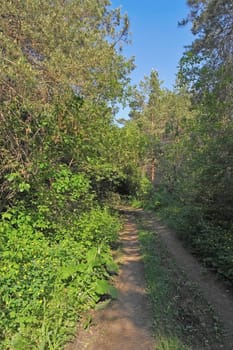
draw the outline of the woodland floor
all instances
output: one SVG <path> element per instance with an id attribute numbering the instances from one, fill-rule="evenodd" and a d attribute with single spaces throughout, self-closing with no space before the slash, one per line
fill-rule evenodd
<path id="1" fill-rule="evenodd" d="M 196 259 L 188 252 L 174 234 L 157 219 L 154 215 L 144 211 L 127 208 L 123 208 L 120 212 L 124 215 L 125 224 L 120 236 L 121 253 L 120 258 L 120 272 L 114 279 L 114 284 L 118 290 L 118 299 L 110 302 L 108 306 L 103 309 L 92 311 L 85 321 L 87 328 L 79 327 L 75 341 L 67 346 L 65 350 L 157 350 L 155 323 L 153 319 L 152 309 L 148 295 L 144 274 L 144 268 L 138 238 L 139 226 L 143 225 L 152 232 L 156 232 L 159 238 L 165 246 L 167 251 L 164 264 L 168 266 L 174 265 L 173 284 L 181 284 L 181 274 L 183 280 L 178 307 L 187 315 L 188 308 L 193 327 L 193 344 L 190 349 L 233 350 L 233 299 L 230 291 L 209 271 L 198 263 Z M 220 321 L 223 329 L 220 337 L 216 342 L 213 317 Z M 195 286 L 195 291 L 190 289 L 189 283 Z M 201 303 L 196 295 L 201 295 Z M 183 317 L 183 323 L 187 322 L 187 318 Z M 204 305 L 209 305 L 206 309 Z M 208 310 L 212 310 L 210 314 Z"/>

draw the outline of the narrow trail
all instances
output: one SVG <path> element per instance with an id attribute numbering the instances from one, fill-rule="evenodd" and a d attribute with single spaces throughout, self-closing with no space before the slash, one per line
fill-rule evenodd
<path id="1" fill-rule="evenodd" d="M 224 350 L 233 350 L 233 298 L 230 292 L 222 283 L 218 281 L 216 275 L 212 273 L 198 262 L 184 247 L 181 241 L 164 225 L 155 217 L 153 213 L 146 213 L 142 212 L 141 215 L 146 216 L 150 229 L 156 231 L 160 236 L 164 242 L 169 252 L 174 258 L 178 266 L 185 274 L 189 280 L 195 283 L 208 303 L 212 306 L 216 314 L 223 325 L 225 333 L 224 338 L 225 347 Z"/>
<path id="2" fill-rule="evenodd" d="M 133 215 L 129 211 L 126 215 L 126 223 L 124 229 L 120 235 L 120 241 L 122 245 L 123 254 L 121 261 L 120 272 L 115 281 L 115 285 L 118 291 L 118 300 L 111 302 L 110 306 L 103 310 L 97 311 L 93 313 L 93 324 L 87 331 L 81 330 L 78 334 L 77 338 L 74 343 L 67 348 L 67 350 L 154 350 L 155 348 L 151 327 L 152 323 L 152 316 L 150 312 L 150 307 L 145 288 L 144 269 L 142 260 L 140 254 L 137 236 L 137 229 Z"/>
<path id="3" fill-rule="evenodd" d="M 229 291 L 218 282 L 215 276 L 197 262 L 197 260 L 184 248 L 182 244 L 172 232 L 166 227 L 152 214 L 139 210 L 135 210 L 124 207 L 122 211 L 125 217 L 125 225 L 120 237 L 123 255 L 121 259 L 120 272 L 115 281 L 115 285 L 120 295 L 116 301 L 112 301 L 108 307 L 102 310 L 94 311 L 92 315 L 92 325 L 86 330 L 82 329 L 78 331 L 77 337 L 73 343 L 68 345 L 67 350 L 156 350 L 156 341 L 153 337 L 152 324 L 153 322 L 146 290 L 144 275 L 144 268 L 139 248 L 135 215 L 142 217 L 151 232 L 157 232 L 176 262 L 177 268 L 184 272 L 188 280 L 196 285 L 205 299 L 211 306 L 225 328 L 224 350 L 233 350 L 233 299 Z"/>

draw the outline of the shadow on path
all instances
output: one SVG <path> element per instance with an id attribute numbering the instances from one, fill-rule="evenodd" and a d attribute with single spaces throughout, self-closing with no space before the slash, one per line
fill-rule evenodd
<path id="1" fill-rule="evenodd" d="M 93 323 L 87 331 L 81 330 L 78 334 L 75 342 L 67 347 L 67 350 L 154 350 L 155 348 L 151 327 L 152 323 L 152 317 L 148 300 L 145 289 L 144 268 L 139 249 L 136 226 L 134 222 L 133 212 L 128 211 L 123 215 L 126 215 L 126 223 L 124 228 L 120 235 L 120 242 L 122 246 L 123 254 L 120 267 L 120 272 L 115 281 L 115 285 L 118 290 L 119 295 L 117 300 L 112 302 L 107 308 L 93 313 Z"/>

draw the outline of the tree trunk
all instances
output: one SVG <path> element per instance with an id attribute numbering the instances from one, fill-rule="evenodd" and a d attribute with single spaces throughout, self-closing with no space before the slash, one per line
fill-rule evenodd
<path id="1" fill-rule="evenodd" d="M 151 162 L 151 182 L 153 183 L 155 179 L 156 167 L 156 163 L 154 157 Z"/>

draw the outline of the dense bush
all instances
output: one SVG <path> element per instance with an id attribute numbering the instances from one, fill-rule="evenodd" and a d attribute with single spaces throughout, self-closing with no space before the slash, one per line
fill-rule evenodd
<path id="1" fill-rule="evenodd" d="M 103 294 L 115 295 L 114 289 L 105 281 L 116 267 L 111 257 L 110 245 L 116 238 L 119 227 L 119 223 L 117 219 L 109 215 L 107 211 L 94 207 L 89 213 L 85 213 L 77 218 L 73 217 L 62 225 L 60 217 L 48 218 L 49 210 L 45 211 L 45 216 L 38 212 L 39 221 L 35 221 L 35 212 L 32 213 L 18 204 L 18 207 L 9 210 L 2 215 L 0 230 L 1 236 L 1 260 L 0 293 L 1 315 L 0 319 L 1 349 L 60 349 L 67 336 L 73 330 L 74 322 L 80 317 L 80 312 L 95 304 Z M 56 234 L 51 234 L 49 226 L 56 226 Z"/>
<path id="2" fill-rule="evenodd" d="M 134 63 L 121 55 L 122 42 L 127 42 L 128 30 L 128 18 L 104 0 L 64 1 L 30 0 L 13 2 L 1 1 L 0 32 L 1 41 L 0 60 L 0 262 L 0 346 L 2 350 L 40 349 L 59 350 L 81 312 L 98 301 L 102 294 L 115 295 L 115 290 L 106 282 L 116 267 L 111 257 L 110 249 L 119 229 L 118 219 L 105 208 L 106 200 L 115 187 L 126 175 L 124 169 L 135 160 L 130 151 L 135 148 L 135 139 L 114 124 L 114 105 L 123 101 L 128 93 L 128 75 Z"/>

